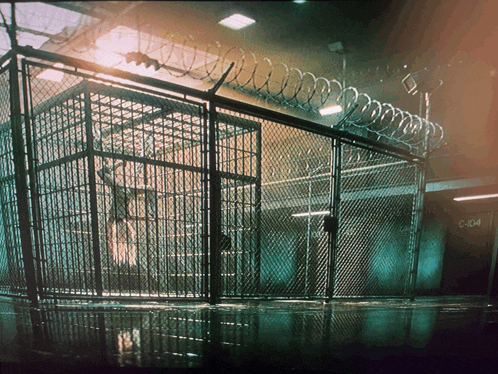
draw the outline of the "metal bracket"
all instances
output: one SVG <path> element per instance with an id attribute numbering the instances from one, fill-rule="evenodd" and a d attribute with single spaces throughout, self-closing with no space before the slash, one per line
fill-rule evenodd
<path id="1" fill-rule="evenodd" d="M 232 62 L 225 72 L 222 75 L 218 81 L 217 81 L 213 87 L 207 90 L 208 93 L 214 95 L 218 90 L 224 82 L 232 68 L 233 68 L 235 64 L 236 63 Z"/>
<path id="2" fill-rule="evenodd" d="M 343 127 L 346 121 L 353 113 L 358 107 L 358 103 L 356 103 L 351 106 L 351 107 L 345 114 L 341 120 L 335 125 L 334 124 L 333 128 L 339 128 Z"/>

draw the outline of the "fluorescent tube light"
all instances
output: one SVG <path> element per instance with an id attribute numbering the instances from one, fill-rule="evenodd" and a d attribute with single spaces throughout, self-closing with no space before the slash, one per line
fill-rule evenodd
<path id="1" fill-rule="evenodd" d="M 457 197 L 453 199 L 456 201 L 464 201 L 481 199 L 496 198 L 498 197 L 498 192 L 497 194 L 493 194 L 477 195 L 461 197 Z"/>
<path id="2" fill-rule="evenodd" d="M 338 113 L 342 111 L 342 106 L 340 105 L 333 105 L 331 106 L 330 106 L 320 109 L 319 112 L 322 116 L 330 115 L 331 114 Z"/>
<path id="3" fill-rule="evenodd" d="M 247 17 L 240 14 L 233 14 L 218 23 L 222 25 L 235 30 L 239 30 L 256 22 L 252 19 Z"/>
<path id="4" fill-rule="evenodd" d="M 323 215 L 330 214 L 330 211 L 319 211 L 315 212 L 311 212 L 292 214 L 293 217 L 301 217 L 306 216 L 319 215 Z"/>

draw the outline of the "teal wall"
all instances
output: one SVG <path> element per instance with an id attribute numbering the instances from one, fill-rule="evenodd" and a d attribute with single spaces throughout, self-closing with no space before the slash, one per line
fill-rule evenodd
<path id="1" fill-rule="evenodd" d="M 292 231 L 276 231 L 268 233 L 263 231 L 261 237 L 261 271 L 260 280 L 262 288 L 277 289 L 286 289 L 295 282 L 296 272 L 296 261 L 297 249 L 300 244 L 299 235 Z"/>
<path id="2" fill-rule="evenodd" d="M 420 248 L 416 288 L 419 293 L 432 293 L 439 290 L 441 280 L 445 245 L 446 235 L 446 226 L 441 222 L 435 218 L 431 218 L 423 221 L 423 227 Z"/>
<path id="3" fill-rule="evenodd" d="M 394 222 L 383 222 L 377 224 L 375 231 L 376 235 L 372 235 L 372 256 L 370 260 L 371 282 L 371 293 L 383 295 L 402 295 L 404 290 L 405 283 L 408 275 L 407 271 L 410 261 L 408 249 L 409 237 L 409 227 L 404 224 L 397 224 Z"/>

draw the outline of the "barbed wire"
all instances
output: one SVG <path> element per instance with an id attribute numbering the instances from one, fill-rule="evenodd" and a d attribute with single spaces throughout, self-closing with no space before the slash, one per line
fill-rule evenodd
<path id="1" fill-rule="evenodd" d="M 438 147 L 444 135 L 443 128 L 439 125 L 400 109 L 391 104 L 372 99 L 368 94 L 359 92 L 355 87 L 344 87 L 339 80 L 316 76 L 312 73 L 265 58 L 259 58 L 253 53 L 237 47 L 224 47 L 220 43 L 206 44 L 202 47 L 192 37 L 177 33 L 166 32 L 161 36 L 149 25 L 142 25 L 137 17 L 133 26 L 129 21 L 127 26 L 117 26 L 116 19 L 104 20 L 98 23 L 90 22 L 86 18 L 75 19 L 70 28 L 66 27 L 60 35 L 66 35 L 56 40 L 51 40 L 52 44 L 70 44 L 74 39 L 83 36 L 84 42 L 80 41 L 74 51 L 91 56 L 90 52 L 98 49 L 96 41 L 103 37 L 111 40 L 128 63 L 143 64 L 166 73 L 175 78 L 187 77 L 198 80 L 211 81 L 218 80 L 231 63 L 235 64 L 226 79 L 225 85 L 234 89 L 243 91 L 281 105 L 315 113 L 326 106 L 335 104 L 342 105 L 344 113 L 348 113 L 347 120 L 342 121 L 343 129 L 357 128 L 375 135 L 378 140 L 393 141 L 407 146 L 412 150 L 420 150 L 426 137 L 429 139 L 428 150 Z M 34 10 L 20 9 L 25 19 L 36 15 Z M 43 27 L 50 31 L 50 19 L 43 16 Z M 53 24 L 57 26 L 57 20 L 53 19 Z"/>
<path id="2" fill-rule="evenodd" d="M 154 37 L 144 30 L 139 33 L 141 52 L 127 54 L 128 60 L 165 70 L 173 77 L 188 77 L 200 80 L 216 81 L 232 62 L 236 63 L 226 79 L 225 84 L 232 88 L 255 94 L 267 100 L 289 107 L 296 108 L 315 113 L 325 106 L 333 104 L 344 105 L 343 112 L 349 112 L 349 117 L 344 123 L 344 128 L 353 127 L 364 130 L 376 135 L 378 140 L 390 140 L 405 145 L 413 150 L 418 150 L 423 146 L 425 138 L 429 139 L 428 150 L 438 147 L 444 135 L 443 129 L 439 124 L 428 121 L 421 117 L 402 110 L 389 103 L 385 103 L 372 99 L 367 93 L 361 93 L 354 87 L 345 87 L 336 79 L 329 79 L 316 76 L 312 73 L 293 68 L 282 62 L 275 63 L 268 58 L 258 59 L 255 54 L 236 47 L 225 48 L 219 43 L 211 44 L 201 50 L 192 38 L 177 34 L 168 34 L 161 38 Z"/>

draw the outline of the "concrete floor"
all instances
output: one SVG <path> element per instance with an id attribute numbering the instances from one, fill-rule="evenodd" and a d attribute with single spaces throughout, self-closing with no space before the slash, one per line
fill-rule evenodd
<path id="1" fill-rule="evenodd" d="M 474 297 L 447 298 L 419 298 L 412 302 L 401 300 L 384 300 L 334 301 L 327 304 L 316 301 L 260 301 L 228 302 L 214 307 L 207 304 L 178 302 L 137 304 L 125 303 L 62 302 L 41 304 L 38 309 L 30 308 L 26 302 L 0 298 L 0 373 L 82 373 L 161 372 L 173 369 L 201 371 L 205 370 L 265 372 L 300 370 L 314 370 L 344 373 L 412 372 L 417 373 L 498 373 L 498 304 Z"/>

